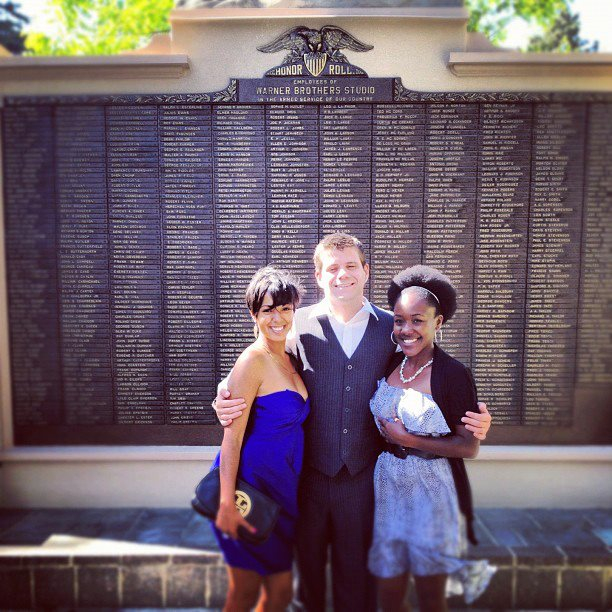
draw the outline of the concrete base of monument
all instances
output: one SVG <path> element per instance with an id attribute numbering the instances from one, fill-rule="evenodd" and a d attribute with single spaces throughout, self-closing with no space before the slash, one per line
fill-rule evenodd
<path id="1" fill-rule="evenodd" d="M 119 508 L 144 506 L 169 507 L 188 505 L 195 485 L 207 470 L 218 451 L 218 447 L 21 447 L 0 451 L 0 507 L 36 508 L 40 506 L 43 499 L 45 507 L 112 507 Z M 612 507 L 612 489 L 601 484 L 612 480 L 612 446 L 482 446 L 478 459 L 467 462 L 476 502 L 480 507 L 558 507 L 563 508 Z"/>
<path id="2" fill-rule="evenodd" d="M 0 507 L 39 508 L 43 499 L 45 507 L 175 507 L 188 505 L 195 485 L 207 470 L 218 451 L 218 447 L 13 447 L 0 452 Z M 488 446 L 481 447 L 479 458 L 467 462 L 476 504 L 481 507 L 558 507 L 563 508 L 612 507 L 612 489 L 601 484 L 612 481 L 612 446 Z"/>
<path id="3" fill-rule="evenodd" d="M 133 509 L 0 510 L 0 609 L 37 609 L 198 608 L 219 609 L 223 604 L 227 586 L 225 568 L 207 521 L 188 509 Z M 612 541 L 612 510 L 567 510 L 481 509 L 477 511 L 476 530 L 481 544 L 468 552 L 471 558 L 486 558 L 499 568 L 487 590 L 474 604 L 473 609 L 609 609 L 612 604 L 612 555 L 608 548 Z M 466 608 L 461 598 L 454 598 L 449 601 L 451 609 Z M 414 599 L 414 588 L 409 596 Z"/>

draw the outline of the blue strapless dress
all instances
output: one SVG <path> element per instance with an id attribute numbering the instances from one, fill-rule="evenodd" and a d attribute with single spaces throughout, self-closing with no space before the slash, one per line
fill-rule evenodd
<path id="1" fill-rule="evenodd" d="M 308 414 L 310 406 L 309 399 L 305 400 L 297 391 L 285 390 L 258 397 L 253 401 L 242 447 L 238 477 L 247 482 L 279 503 L 281 510 L 276 526 L 271 535 L 264 543 L 256 545 L 224 537 L 211 521 L 212 529 L 228 565 L 266 575 L 291 570 L 295 537 L 295 527 L 298 513 L 297 498 L 298 483 L 303 461 L 304 437 L 302 425 Z M 213 467 L 219 466 L 220 453 L 213 462 Z"/>

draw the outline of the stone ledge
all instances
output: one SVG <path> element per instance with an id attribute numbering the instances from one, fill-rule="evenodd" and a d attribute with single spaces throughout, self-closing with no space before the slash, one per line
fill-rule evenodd
<path id="1" fill-rule="evenodd" d="M 569 54 L 551 53 L 526 53 L 515 51 L 484 51 L 468 52 L 451 52 L 448 62 L 448 66 L 454 75 L 462 77 L 519 76 L 547 77 L 556 76 L 561 77 L 565 76 L 578 77 L 612 76 L 612 53 L 573 53 Z"/>
<path id="2" fill-rule="evenodd" d="M 117 563 L 110 565 L 64 565 L 4 567 L 0 568 L 0 609 L 33 609 L 85 607 L 125 608 L 219 608 L 223 606 L 226 587 L 225 571 L 219 554 L 220 563 L 215 565 L 197 562 L 180 564 L 141 563 L 133 566 Z"/>
<path id="3" fill-rule="evenodd" d="M 28 80 L 73 79 L 102 79 L 115 78 L 119 79 L 146 78 L 179 78 L 187 74 L 190 69 L 188 56 L 183 54 L 169 55 L 152 55 L 91 56 L 81 57 L 0 57 L 0 81 L 5 80 L 21 81 Z"/>
<path id="4" fill-rule="evenodd" d="M 119 608 L 123 607 L 190 608 L 219 608 L 223 606 L 227 584 L 222 556 L 217 552 L 200 553 L 162 556 L 158 555 L 124 555 L 95 557 L 69 556 L 62 558 L 57 555 L 32 557 L 4 555 L 0 546 L 0 609 L 39 609 L 61 607 L 100 607 Z"/>
<path id="5" fill-rule="evenodd" d="M 612 446 L 600 445 L 495 445 L 481 445 L 477 461 L 511 461 L 563 462 L 567 461 L 578 462 L 612 462 Z"/>
<path id="6" fill-rule="evenodd" d="M 219 608 L 223 606 L 227 581 L 222 556 L 218 553 L 173 556 L 135 555 L 118 555 L 114 558 L 73 556 L 62 558 L 55 555 L 40 558 L 5 555 L 0 550 L 0 609 L 19 609 L 74 606 L 103 605 L 109 607 L 150 607 L 169 608 L 198 607 Z M 512 549 L 491 546 L 472 550 L 470 556 L 474 558 L 487 558 L 499 568 L 488 590 L 472 606 L 478 609 L 557 609 L 564 607 L 603 609 L 609 606 L 609 584 L 612 580 L 612 558 L 609 552 L 605 559 L 601 556 L 587 567 L 566 565 L 567 558 L 559 550 L 556 555 L 534 553 L 527 564 Z M 455 609 L 467 608 L 461 598 L 452 598 L 448 604 Z M 590 588 L 577 591 L 575 587 L 581 584 Z"/>
<path id="7" fill-rule="evenodd" d="M 334 8 L 330 7 L 308 8 L 278 8 L 273 8 L 243 8 L 237 7 L 231 8 L 176 9 L 170 13 L 170 23 L 183 22 L 194 22 L 244 20 L 314 18 L 364 18 L 438 20 L 468 22 L 469 14 L 465 8 L 398 7 L 394 8 L 380 7 L 370 7 Z"/>
<path id="8" fill-rule="evenodd" d="M 89 607 L 220 608 L 223 604 L 227 583 L 223 560 L 211 535 L 208 522 L 188 509 L 38 510 L 0 510 L 0 609 L 85 608 Z M 607 609 L 612 605 L 612 509 L 554 510 L 478 509 L 475 528 L 482 545 L 470 549 L 469 558 L 486 558 L 499 568 L 489 588 L 472 607 L 478 609 Z M 452 598 L 448 604 L 454 609 L 466 608 L 461 598 Z"/>
<path id="9" fill-rule="evenodd" d="M 8 448 L 0 451 L 0 462 L 41 462 L 56 461 L 60 462 L 139 461 L 209 461 L 214 459 L 219 450 L 219 446 L 85 446 L 29 446 Z M 488 461 L 589 462 L 612 462 L 612 446 L 569 446 L 565 445 L 553 446 L 484 445 L 480 447 L 479 456 L 474 460 L 480 462 Z"/>
<path id="10" fill-rule="evenodd" d="M 37 446 L 13 447 L 0 451 L 0 461 L 5 462 L 86 462 L 117 461 L 122 462 L 143 461 L 212 461 L 216 456 L 219 450 L 219 446 L 85 446 Z"/>

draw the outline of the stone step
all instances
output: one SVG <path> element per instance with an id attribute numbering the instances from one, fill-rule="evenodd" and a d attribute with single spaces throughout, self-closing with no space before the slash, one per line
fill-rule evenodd
<path id="1" fill-rule="evenodd" d="M 33 609 L 217 609 L 223 606 L 227 573 L 207 522 L 189 509 L 0 509 L 0 610 Z M 602 509 L 575 510 L 537 509 L 479 509 L 475 526 L 482 545 L 469 549 L 472 558 L 486 558 L 499 567 L 489 588 L 471 609 L 577 609 L 598 610 L 612 608 L 612 510 Z M 453 610 L 467 607 L 458 597 L 449 601 Z"/>

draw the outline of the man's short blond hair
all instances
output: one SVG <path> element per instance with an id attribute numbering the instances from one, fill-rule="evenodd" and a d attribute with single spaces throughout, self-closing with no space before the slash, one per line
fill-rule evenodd
<path id="1" fill-rule="evenodd" d="M 354 248 L 357 250 L 362 266 L 365 266 L 366 260 L 363 246 L 360 240 L 354 236 L 341 232 L 325 235 L 318 244 L 315 249 L 313 258 L 316 272 L 320 272 L 322 267 L 322 255 L 323 251 L 342 250 L 346 248 Z"/>

